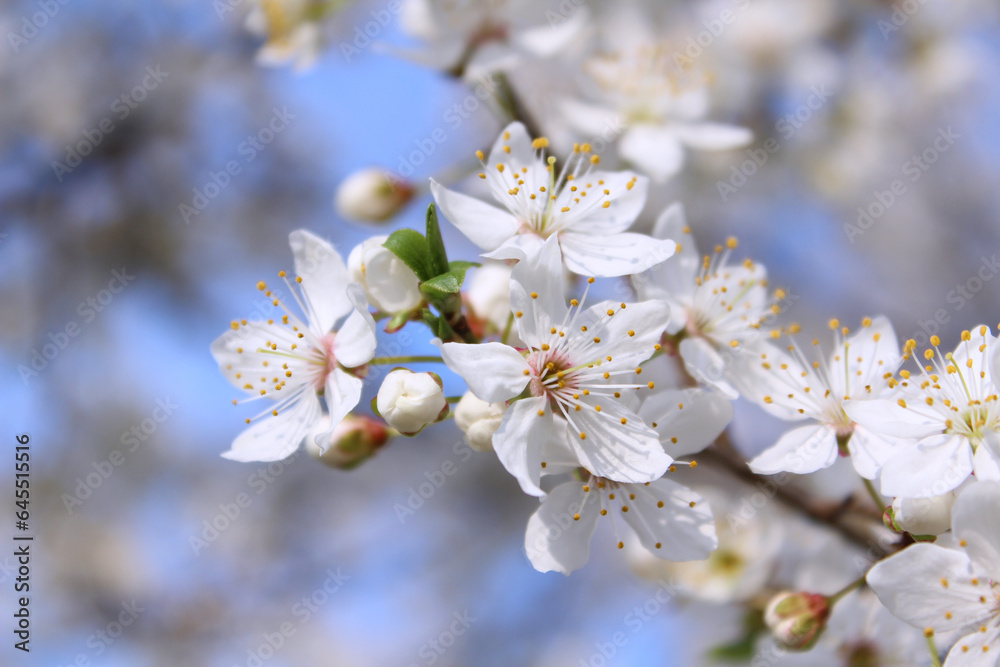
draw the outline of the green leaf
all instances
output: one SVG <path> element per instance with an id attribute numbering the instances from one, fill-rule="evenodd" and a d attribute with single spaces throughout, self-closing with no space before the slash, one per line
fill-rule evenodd
<path id="1" fill-rule="evenodd" d="M 457 260 L 449 263 L 449 270 L 454 271 L 458 269 L 462 269 L 467 270 L 470 268 L 477 268 L 482 267 L 480 263 L 465 261 Z"/>
<path id="2" fill-rule="evenodd" d="M 404 311 L 393 316 L 387 324 L 385 328 L 385 333 L 395 333 L 404 327 L 408 321 L 414 318 L 415 311 Z"/>
<path id="3" fill-rule="evenodd" d="M 434 267 L 427 241 L 424 237 L 414 230 L 408 229 L 401 229 L 392 233 L 383 245 L 403 261 L 417 276 L 422 282 L 438 275 Z"/>
<path id="4" fill-rule="evenodd" d="M 431 203 L 428 208 L 426 219 L 426 241 L 429 252 L 431 266 L 434 272 L 432 276 L 439 276 L 449 271 L 449 265 L 443 240 L 441 235 L 437 217 L 435 204 Z"/>
<path id="5" fill-rule="evenodd" d="M 445 299 L 450 295 L 460 293 L 464 280 L 466 271 L 464 268 L 450 271 L 422 283 L 420 286 L 421 291 L 432 299 L 437 300 Z"/>

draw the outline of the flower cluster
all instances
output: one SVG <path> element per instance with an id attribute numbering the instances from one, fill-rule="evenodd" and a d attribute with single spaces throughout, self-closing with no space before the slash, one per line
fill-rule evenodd
<path id="1" fill-rule="evenodd" d="M 1000 647 L 1000 380 L 1000 343 L 986 324 L 964 330 L 952 351 L 933 335 L 924 349 L 914 340 L 899 341 L 888 317 L 872 314 L 853 328 L 834 318 L 820 335 L 785 317 L 797 300 L 789 289 L 771 287 L 765 265 L 740 255 L 740 243 L 731 236 L 700 252 L 682 204 L 649 205 L 661 184 L 682 172 L 689 151 L 725 151 L 750 145 L 753 135 L 737 125 L 711 121 L 713 76 L 698 56 L 681 57 L 635 2 L 596 22 L 586 6 L 553 16 L 540 2 L 408 0 L 399 5 L 405 29 L 422 47 L 396 52 L 471 84 L 489 77 L 493 104 L 509 121 L 489 149 L 476 151 L 477 166 L 410 183 L 380 168 L 361 170 L 343 182 L 335 200 L 342 217 L 384 225 L 421 194 L 432 196 L 424 230 L 401 229 L 366 239 L 343 258 L 331 244 L 305 230 L 290 235 L 295 277 L 280 273 L 285 287 L 257 286 L 285 312 L 278 320 L 236 321 L 211 347 L 222 372 L 247 398 L 266 403 L 223 456 L 242 462 L 285 459 L 301 446 L 334 468 L 353 469 L 401 437 L 432 434 L 453 418 L 471 449 L 495 460 L 539 506 L 526 520 L 524 551 L 535 570 L 568 574 L 587 564 L 592 542 L 622 551 L 638 577 L 676 582 L 677 596 L 744 612 L 744 632 L 711 649 L 716 659 L 770 664 L 937 665 L 997 665 Z M 303 60 L 316 55 L 318 25 L 343 3 L 261 2 L 255 21 L 267 18 L 269 40 L 262 53 Z M 533 62 L 572 59 L 586 84 L 551 101 L 556 131 L 544 137 L 509 78 Z M 729 430 L 737 402 L 789 425 L 761 451 L 747 452 Z M 798 20 L 773 46 L 740 32 L 744 56 L 763 62 L 821 28 Z M 482 253 L 467 260 L 450 260 L 440 228 L 439 214 Z M 376 356 L 378 321 L 386 337 L 419 330 L 423 341 L 391 344 L 400 354 Z M 359 405 L 366 390 L 372 397 L 370 413 Z"/>

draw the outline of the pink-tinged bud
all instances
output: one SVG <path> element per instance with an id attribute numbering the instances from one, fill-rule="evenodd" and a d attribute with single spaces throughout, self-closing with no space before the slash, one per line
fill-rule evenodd
<path id="1" fill-rule="evenodd" d="M 783 592 L 772 598 L 765 612 L 765 621 L 779 643 L 785 648 L 791 650 L 806 650 L 812 647 L 825 629 L 830 612 L 830 606 L 828 598 L 822 595 L 802 592 Z"/>
<path id="2" fill-rule="evenodd" d="M 883 514 L 883 523 L 885 527 L 894 532 L 901 534 L 907 532 L 896 522 L 895 511 L 892 506 L 888 506 Z"/>
<path id="3" fill-rule="evenodd" d="M 314 458 L 332 467 L 346 470 L 355 468 L 373 456 L 390 438 L 390 431 L 379 421 L 366 416 L 349 415 L 336 426 L 328 437 L 319 436 L 307 438 L 307 449 Z"/>
<path id="4" fill-rule="evenodd" d="M 378 168 L 368 168 L 353 173 L 339 186 L 335 200 L 336 208 L 340 215 L 349 220 L 366 223 L 383 223 L 394 217 L 404 205 L 408 203 L 415 193 L 414 186 L 389 172 Z"/>

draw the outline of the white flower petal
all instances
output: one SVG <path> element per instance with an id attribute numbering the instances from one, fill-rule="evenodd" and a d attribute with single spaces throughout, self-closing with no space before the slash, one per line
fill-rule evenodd
<path id="1" fill-rule="evenodd" d="M 506 260 L 511 259 L 521 261 L 533 256 L 540 252 L 544 239 L 540 236 L 536 234 L 517 234 L 506 241 L 495 250 L 491 252 L 482 254 L 482 257 L 489 259 L 502 260 Z"/>
<path id="2" fill-rule="evenodd" d="M 351 311 L 352 305 L 346 291 L 349 280 L 347 268 L 341 256 L 331 244 L 307 230 L 296 230 L 289 235 L 289 242 L 293 253 L 295 270 L 298 277 L 302 279 L 301 286 L 305 302 L 310 311 L 310 328 L 320 336 L 329 333 L 340 319 Z"/>
<path id="3" fill-rule="evenodd" d="M 509 169 L 519 171 L 525 167 L 540 166 L 545 169 L 544 163 L 539 159 L 533 146 L 533 140 L 521 122 L 512 122 L 505 128 L 494 142 L 487 160 L 487 172 L 491 177 L 497 170 L 497 165 L 502 163 Z"/>
<path id="4" fill-rule="evenodd" d="M 775 474 L 779 472 L 789 472 L 797 474 L 807 474 L 832 466 L 838 456 L 838 445 L 835 430 L 829 426 L 813 424 L 794 429 L 783 435 L 777 443 L 750 461 L 749 466 L 756 474 Z"/>
<path id="5" fill-rule="evenodd" d="M 493 442 L 495 452 L 507 471 L 517 479 L 523 491 L 529 495 L 540 496 L 545 494 L 539 486 L 541 475 L 541 454 L 545 442 L 565 437 L 565 429 L 557 427 L 551 410 L 546 410 L 548 400 L 543 397 L 522 399 L 515 402 L 505 415 L 499 429 L 494 433 Z M 544 416 L 539 415 L 540 410 L 544 412 Z"/>
<path id="6" fill-rule="evenodd" d="M 833 391 L 838 394 L 856 397 L 875 395 L 885 386 L 885 375 L 896 371 L 902 359 L 894 329 L 886 317 L 880 316 L 873 319 L 871 325 L 858 329 L 830 354 L 827 366 L 832 369 L 841 369 L 841 372 L 831 373 Z M 845 367 L 845 357 L 847 361 L 846 372 L 842 371 Z"/>
<path id="7" fill-rule="evenodd" d="M 627 308 L 621 308 L 622 301 L 604 301 L 590 307 L 578 316 L 577 323 L 587 327 L 587 336 L 598 338 L 607 349 L 612 360 L 602 359 L 598 370 L 611 371 L 633 369 L 653 355 L 669 320 L 670 310 L 666 302 L 656 300 L 627 304 Z"/>
<path id="8" fill-rule="evenodd" d="M 262 358 L 254 351 L 268 346 L 274 336 L 275 328 L 262 321 L 251 321 L 235 330 L 227 330 L 212 343 L 211 352 L 225 378 L 235 387 L 243 391 L 248 391 L 245 387 L 249 379 L 259 376 Z M 292 382 L 298 380 L 298 376 L 293 376 Z"/>
<path id="9" fill-rule="evenodd" d="M 468 238 L 485 251 L 494 251 L 518 232 L 516 220 L 509 212 L 470 196 L 445 188 L 431 178 L 431 191 L 444 216 Z"/>
<path id="10" fill-rule="evenodd" d="M 562 232 L 560 238 L 567 268 L 577 274 L 601 277 L 615 277 L 639 273 L 659 264 L 673 256 L 676 246 L 675 241 L 652 239 L 644 234 L 630 233 L 621 233 L 603 237 L 594 235 L 574 232 Z"/>
<path id="11" fill-rule="evenodd" d="M 657 239 L 668 239 L 676 242 L 676 251 L 674 256 L 645 273 L 633 277 L 633 281 L 640 299 L 659 298 L 674 301 L 683 300 L 690 301 L 696 286 L 696 278 L 701 266 L 701 258 L 698 254 L 696 245 L 685 217 L 683 205 L 678 202 L 670 206 L 661 213 L 654 227 L 652 236 Z M 669 332 L 676 333 L 683 329 L 687 322 L 687 311 L 682 308 L 674 308 Z"/>
<path id="12" fill-rule="evenodd" d="M 235 439 L 230 450 L 222 454 L 223 458 L 243 462 L 266 462 L 283 460 L 296 451 L 302 442 L 322 416 L 322 409 L 316 393 L 306 388 L 302 396 L 275 416 L 267 415 L 260 418 Z"/>
<path id="13" fill-rule="evenodd" d="M 619 154 L 657 182 L 662 182 L 679 172 L 684 162 L 684 150 L 677 138 L 670 130 L 659 126 L 641 124 L 630 127 L 623 135 L 619 142 Z"/>
<path id="14" fill-rule="evenodd" d="M 980 622 L 989 614 L 989 607 L 979 602 L 982 587 L 973 586 L 970 582 L 969 558 L 963 553 L 931 544 L 917 543 L 876 564 L 867 575 L 867 582 L 883 604 L 897 617 L 919 628 L 933 628 L 937 634 L 968 628 Z M 948 582 L 948 587 L 942 586 L 942 578 Z M 950 611 L 951 617 L 945 615 Z"/>
<path id="15" fill-rule="evenodd" d="M 686 371 L 696 380 L 710 387 L 714 388 L 730 399 L 734 400 L 739 397 L 739 393 L 729 380 L 728 364 L 729 360 L 722 355 L 705 340 L 701 338 L 684 338 L 678 347 L 680 355 L 684 362 Z"/>
<path id="16" fill-rule="evenodd" d="M 572 128 L 586 136 L 593 137 L 603 136 L 606 134 L 619 134 L 621 127 L 621 122 L 619 114 L 612 110 L 604 107 L 584 103 L 572 98 L 566 98 L 559 101 L 558 106 L 561 113 Z"/>
<path id="17" fill-rule="evenodd" d="M 567 575 L 585 565 L 589 559 L 590 543 L 596 526 L 600 508 L 600 495 L 594 490 L 586 494 L 582 489 L 584 484 L 574 481 L 560 485 L 547 495 L 539 508 L 529 519 L 525 537 L 525 549 L 529 559 L 536 570 L 543 572 L 556 571 Z"/>
<path id="18" fill-rule="evenodd" d="M 624 232 L 630 228 L 644 208 L 649 188 L 649 178 L 630 171 L 611 172 L 599 170 L 587 173 L 586 178 L 580 177 L 574 182 L 579 183 L 582 190 L 590 193 L 589 199 L 598 198 L 587 206 L 583 206 L 579 193 L 566 188 L 561 191 L 559 201 L 553 203 L 554 208 L 564 205 L 571 208 L 562 219 L 563 229 L 568 232 L 590 235 L 601 235 L 608 236 Z M 606 198 L 609 207 L 596 206 Z M 604 196 L 605 189 L 609 194 Z M 642 235 L 648 240 L 648 235 Z"/>
<path id="19" fill-rule="evenodd" d="M 962 491 L 955 502 L 952 514 L 952 529 L 955 537 L 965 543 L 964 550 L 972 560 L 974 570 L 979 574 L 995 577 L 1000 573 L 1000 522 L 996 521 L 1000 513 L 1000 484 L 993 482 L 977 482 Z"/>
<path id="20" fill-rule="evenodd" d="M 340 368 L 336 368 L 327 377 L 324 396 L 326 401 L 331 423 L 331 429 L 336 426 L 356 407 L 360 400 L 363 386 L 363 381 L 359 378 L 346 372 Z"/>
<path id="21" fill-rule="evenodd" d="M 472 52 L 472 56 L 465 65 L 463 79 L 471 84 L 477 83 L 493 74 L 512 70 L 522 62 L 523 56 L 512 48 L 508 44 L 496 42 L 485 42 L 480 45 Z"/>
<path id="22" fill-rule="evenodd" d="M 951 363 L 963 373 L 965 382 L 975 396 L 985 396 L 994 393 L 990 372 L 991 362 L 991 351 L 996 340 L 992 335 L 990 328 L 984 325 L 978 325 L 970 329 L 970 340 L 961 342 L 954 351 Z M 967 365 L 970 360 L 972 365 Z"/>
<path id="23" fill-rule="evenodd" d="M 973 471 L 972 447 L 964 436 L 944 434 L 930 437 L 903 448 L 885 463 L 881 477 L 881 490 L 885 495 L 918 498 L 940 495 L 956 488 L 964 482 Z"/>
<path id="24" fill-rule="evenodd" d="M 1000 650 L 1000 626 L 995 624 L 984 632 L 978 630 L 959 639 L 949 652 L 943 667 L 984 667 L 991 661 L 995 666 L 997 654 Z"/>
<path id="25" fill-rule="evenodd" d="M 431 341 L 439 347 L 446 365 L 465 380 L 471 391 L 479 398 L 490 403 L 496 403 L 508 400 L 520 394 L 528 382 L 529 366 L 522 355 L 516 349 L 498 342 L 483 343 L 476 345 L 456 343 L 441 343 L 440 338 Z"/>
<path id="26" fill-rule="evenodd" d="M 698 390 L 666 390 L 654 394 L 645 400 L 637 414 L 658 433 L 665 451 L 675 459 L 701 451 L 715 440 L 726 428 L 733 416 L 732 402 L 723 396 L 715 393 Z"/>
<path id="27" fill-rule="evenodd" d="M 939 417 L 921 414 L 914 410 L 900 406 L 898 400 L 882 399 L 872 399 L 870 400 L 853 400 L 845 401 L 843 407 L 848 416 L 854 421 L 875 433 L 901 438 L 923 438 L 942 432 L 943 424 Z"/>
<path id="28" fill-rule="evenodd" d="M 635 498 L 628 502 L 629 512 L 623 512 L 622 516 L 635 531 L 644 547 L 657 557 L 675 561 L 705 560 L 717 547 L 716 528 L 711 508 L 704 498 L 690 489 L 664 477 L 647 486 L 634 485 L 627 488 L 634 493 Z"/>
<path id="29" fill-rule="evenodd" d="M 912 446 L 911 442 L 888 437 L 873 433 L 861 426 L 856 426 L 848 442 L 848 447 L 853 465 L 859 474 L 866 479 L 873 480 L 877 479 L 885 462 L 898 452 L 903 446 Z"/>
<path id="30" fill-rule="evenodd" d="M 1000 462 L 990 446 L 983 442 L 977 449 L 974 456 L 974 469 L 977 482 L 994 481 L 1000 481 Z M 990 435 L 995 436 L 992 432 Z"/>
<path id="31" fill-rule="evenodd" d="M 510 299 L 512 312 L 516 313 L 516 324 L 521 340 L 537 348 L 543 338 L 548 338 L 550 327 L 559 325 L 564 319 L 567 310 L 562 261 L 557 237 L 552 236 L 540 247 L 538 253 L 518 263 L 512 271 Z"/>
<path id="32" fill-rule="evenodd" d="M 675 124 L 671 126 L 671 130 L 680 142 L 695 149 L 712 151 L 727 150 L 748 146 L 753 140 L 753 134 L 749 129 L 733 125 L 713 123 L 692 123 L 690 124 Z"/>
<path id="33" fill-rule="evenodd" d="M 602 412 L 585 408 L 579 412 L 572 411 L 568 413 L 572 423 L 567 436 L 567 441 L 582 466 L 597 476 L 625 483 L 643 483 L 655 480 L 662 476 L 673 461 L 664 451 L 655 432 L 647 426 L 633 413 L 617 402 L 610 400 L 601 403 Z M 590 406 L 596 403 L 595 397 L 589 397 L 585 403 Z M 627 421 L 621 424 L 622 417 Z"/>
<path id="34" fill-rule="evenodd" d="M 358 283 L 353 283 L 346 288 L 348 295 L 354 307 L 353 311 L 338 331 L 334 340 L 334 355 L 337 361 L 342 365 L 349 368 L 359 367 L 370 361 L 374 356 L 377 344 L 376 335 L 376 325 L 369 311 L 364 289 Z"/>
<path id="35" fill-rule="evenodd" d="M 590 19 L 590 12 L 583 6 L 577 5 L 569 17 L 559 22 L 526 29 L 514 35 L 513 40 L 516 45 L 522 49 L 539 57 L 546 58 L 554 56 L 569 48 L 573 40 L 580 36 L 581 32 L 588 27 Z"/>

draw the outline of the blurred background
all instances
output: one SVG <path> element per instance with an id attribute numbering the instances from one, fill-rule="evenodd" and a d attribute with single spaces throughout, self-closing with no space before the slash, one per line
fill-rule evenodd
<path id="1" fill-rule="evenodd" d="M 332 240 L 344 254 L 368 236 L 407 226 L 420 228 L 429 196 L 422 190 L 398 216 L 378 230 L 342 220 L 332 204 L 337 185 L 357 169 L 373 165 L 396 171 L 439 129 L 444 136 L 407 175 L 419 188 L 490 145 L 507 120 L 483 103 L 455 126 L 447 111 L 470 96 L 471 84 L 400 57 L 383 45 L 358 46 L 356 31 L 387 5 L 383 0 L 357 0 L 323 20 L 326 44 L 308 70 L 257 63 L 264 38 L 247 28 L 248 0 L 134 2 L 5 2 L 0 14 L 0 365 L 5 451 L 11 452 L 16 434 L 29 433 L 32 447 L 33 630 L 31 655 L 15 652 L 5 624 L 1 663 L 39 665 L 332 665 L 701 665 L 718 623 L 696 626 L 697 606 L 660 607 L 636 628 L 630 611 L 648 601 L 657 587 L 635 577 L 609 538 L 595 542 L 590 564 L 571 578 L 534 572 L 523 553 L 523 526 L 536 506 L 491 457 L 472 454 L 453 425 L 440 426 L 415 439 L 399 439 L 355 471 L 332 470 L 302 453 L 278 465 L 237 464 L 220 458 L 247 416 L 229 404 L 235 393 L 216 370 L 208 346 L 233 320 L 265 310 L 254 284 L 292 266 L 287 233 L 304 227 Z M 639 227 L 647 229 L 664 205 L 680 199 L 704 248 L 736 234 L 742 253 L 767 265 L 773 283 L 796 296 L 789 317 L 816 331 L 833 315 L 855 326 L 863 315 L 887 314 L 902 339 L 939 333 L 949 348 L 960 330 L 1000 319 L 1000 147 L 1000 27 L 993 2 L 912 0 L 904 11 L 887 1 L 753 0 L 746 2 L 654 3 L 680 48 L 728 5 L 747 6 L 705 53 L 712 73 L 713 120 L 749 126 L 757 137 L 750 149 L 691 154 L 684 174 L 654 188 Z M 572 58 L 524 64 L 509 79 L 540 127 L 560 138 L 568 132 L 551 105 L 580 74 Z M 739 407 L 732 433 L 745 452 L 760 450 L 781 430 L 751 407 Z M 3 618 L 13 613 L 12 556 L 0 556 Z M 394 18 L 371 41 L 410 47 L 416 42 Z M 474 248 L 452 227 L 443 229 L 451 257 L 474 260 Z M 400 513 L 420 485 L 447 477 L 415 512 Z M 12 499 L 13 456 L 0 476 L 0 498 Z M 599 653 L 618 631 L 628 638 L 610 657 Z M 424 330 L 410 324 L 412 350 L 423 350 Z M 450 394 L 461 392 L 461 382 L 449 375 Z M 616 8 L 593 3 L 594 16 Z M 284 623 L 295 633 L 276 641 Z"/>

